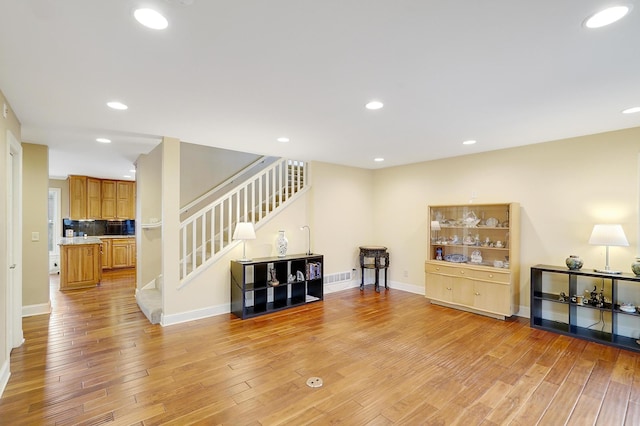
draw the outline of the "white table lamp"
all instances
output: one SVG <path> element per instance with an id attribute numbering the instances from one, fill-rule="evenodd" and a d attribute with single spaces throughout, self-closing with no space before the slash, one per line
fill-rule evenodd
<path id="1" fill-rule="evenodd" d="M 621 271 L 617 271 L 611 270 L 609 263 L 609 246 L 630 246 L 621 225 L 617 224 L 595 224 L 589 240 L 589 244 L 594 245 L 602 245 L 606 246 L 606 264 L 604 269 L 595 269 L 596 272 L 615 274 L 621 273 Z"/>
<path id="2" fill-rule="evenodd" d="M 252 260 L 247 258 L 246 257 L 246 240 L 256 239 L 256 236 L 254 228 L 253 223 L 249 222 L 238 222 L 233 234 L 233 240 L 242 240 L 243 244 L 243 254 L 242 259 L 238 259 L 239 262 L 248 262 Z"/>

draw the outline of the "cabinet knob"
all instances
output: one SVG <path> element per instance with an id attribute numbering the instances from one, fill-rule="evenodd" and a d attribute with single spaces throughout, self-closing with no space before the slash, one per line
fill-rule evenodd
<path id="1" fill-rule="evenodd" d="M 493 274 L 489 274 L 489 278 L 493 278 Z"/>
<path id="2" fill-rule="evenodd" d="M 445 288 L 450 291 L 453 289 L 450 287 Z"/>
<path id="3" fill-rule="evenodd" d="M 439 267 L 435 267 L 437 268 L 435 269 L 439 271 L 441 269 Z"/>
<path id="4" fill-rule="evenodd" d="M 476 296 L 480 296 L 480 293 L 476 292 L 475 293 Z"/>
<path id="5" fill-rule="evenodd" d="M 465 271 L 463 270 L 460 271 L 461 274 L 465 274 Z"/>

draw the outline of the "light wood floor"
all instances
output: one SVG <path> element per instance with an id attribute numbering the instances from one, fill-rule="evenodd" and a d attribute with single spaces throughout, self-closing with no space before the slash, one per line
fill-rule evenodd
<path id="1" fill-rule="evenodd" d="M 52 287 L 53 314 L 24 319 L 25 344 L 11 353 L 12 376 L 0 402 L 0 424 L 14 425 L 65 424 L 224 424 L 233 425 L 316 424 L 376 425 L 395 424 L 508 424 L 519 425 L 550 424 L 640 425 L 640 355 L 529 328 L 527 319 L 515 319 L 504 322 L 431 305 L 424 297 L 396 290 L 376 294 L 368 286 L 363 294 L 357 289 L 327 295 L 323 302 L 244 322 L 228 314 L 165 328 L 149 324 L 138 309 L 133 296 L 133 277 L 129 274 L 108 275 L 99 288 L 62 293 Z M 308 388 L 306 380 L 315 376 L 323 379 L 324 387 Z"/>

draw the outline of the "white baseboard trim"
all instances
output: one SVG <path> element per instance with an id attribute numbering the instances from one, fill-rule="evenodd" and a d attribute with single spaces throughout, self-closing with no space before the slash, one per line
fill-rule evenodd
<path id="1" fill-rule="evenodd" d="M 396 289 L 408 292 L 415 294 L 423 295 L 424 297 L 424 285 L 418 286 L 413 285 L 399 282 L 390 281 L 389 286 L 392 289 Z"/>
<path id="2" fill-rule="evenodd" d="M 46 314 L 51 314 L 51 300 L 48 303 L 32 305 L 23 306 L 22 311 L 22 317 L 27 317 Z"/>
<path id="3" fill-rule="evenodd" d="M 520 305 L 519 308 L 518 312 L 514 315 L 525 318 L 530 318 L 530 308 L 531 307 L 527 306 Z"/>
<path id="4" fill-rule="evenodd" d="M 328 284 L 324 285 L 324 294 L 334 293 L 352 288 L 359 287 L 359 281 L 355 280 L 345 281 Z"/>
<path id="5" fill-rule="evenodd" d="M 223 305 L 214 306 L 196 310 L 167 315 L 163 313 L 161 319 L 160 323 L 163 327 L 206 318 L 218 315 L 226 314 L 230 313 L 230 304 L 225 304 Z"/>
<path id="6" fill-rule="evenodd" d="M 6 360 L 0 369 L 0 396 L 1 398 L 8 382 L 11 374 L 10 369 L 9 360 Z"/>

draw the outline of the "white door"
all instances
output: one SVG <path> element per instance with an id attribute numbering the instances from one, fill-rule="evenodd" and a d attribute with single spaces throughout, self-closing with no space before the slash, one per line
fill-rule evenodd
<path id="1" fill-rule="evenodd" d="M 13 134 L 7 130 L 7 138 L 9 142 L 9 155 L 7 160 L 8 194 L 8 212 L 6 228 L 8 243 L 8 262 L 9 266 L 7 284 L 7 310 L 8 314 L 7 329 L 7 347 L 10 353 L 11 348 L 18 347 L 23 343 L 22 316 L 22 222 L 22 147 Z"/>

